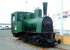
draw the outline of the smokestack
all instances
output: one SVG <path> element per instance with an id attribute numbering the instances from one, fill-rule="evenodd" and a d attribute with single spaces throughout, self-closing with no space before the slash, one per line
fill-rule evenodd
<path id="1" fill-rule="evenodd" d="M 43 16 L 47 16 L 47 2 L 43 2 Z"/>

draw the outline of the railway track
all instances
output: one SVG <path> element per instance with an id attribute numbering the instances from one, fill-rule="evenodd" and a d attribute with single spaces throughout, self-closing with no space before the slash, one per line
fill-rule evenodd
<path id="1" fill-rule="evenodd" d="M 34 45 L 27 44 L 27 45 L 29 45 L 29 47 L 32 47 L 32 48 L 40 48 L 38 50 L 68 50 L 68 49 L 66 49 L 63 44 L 60 44 L 57 47 L 54 47 L 54 48 L 53 47 L 50 47 L 50 48 L 42 48 L 42 47 L 34 46 Z M 17 41 L 21 41 L 20 39 L 17 39 Z M 25 43 L 22 41 L 22 43 Z M 26 43 L 25 44 L 26 44 Z"/>
<path id="2" fill-rule="evenodd" d="M 0 37 L 0 49 L 3 50 L 9 50 L 7 49 L 12 50 L 23 50 L 21 49 L 26 50 L 70 50 L 70 46 L 68 45 L 60 44 L 58 47 L 54 48 L 43 48 L 37 47 L 33 45 L 30 45 L 25 43 L 20 40 L 18 40 L 14 37 L 12 35 L 10 30 L 0 30 L 0 34 L 1 32 Z M 4 49 L 4 47 L 5 47 L 5 48 Z"/>
<path id="3" fill-rule="evenodd" d="M 60 48 L 42 48 L 39 50 L 66 50 L 68 49 Z"/>

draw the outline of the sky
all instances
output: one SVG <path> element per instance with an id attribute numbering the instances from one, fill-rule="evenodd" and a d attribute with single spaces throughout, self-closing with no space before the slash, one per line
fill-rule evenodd
<path id="1" fill-rule="evenodd" d="M 35 8 L 38 8 L 38 7 L 42 9 L 42 2 L 46 1 L 45 2 L 48 2 L 48 7 L 47 7 L 48 9 L 47 9 L 48 10 L 47 13 L 53 20 L 54 23 L 59 26 L 58 24 L 59 22 L 57 23 L 57 20 L 59 20 L 58 17 L 56 14 L 61 13 L 62 11 L 67 11 L 70 10 L 70 0 L 63 0 L 63 2 L 61 2 L 62 0 L 0 0 L 0 23 L 11 23 L 11 14 L 16 11 L 29 11 L 29 12 L 33 12 L 33 11 Z M 68 28 L 68 27 L 70 24 L 68 24 L 69 22 L 67 24 L 65 27 Z M 68 21 L 70 18 L 68 19 L 67 20 L 65 19 L 65 21 Z M 59 28 L 58 26 L 57 28 Z M 57 23 L 57 24 L 56 23 Z M 67 27 L 66 27 L 67 26 Z"/>
<path id="2" fill-rule="evenodd" d="M 62 6 L 61 0 L 0 0 L 0 23 L 10 23 L 11 13 L 15 12 L 16 11 L 29 11 L 33 12 L 34 9 L 38 7 L 42 9 L 42 2 L 46 1 L 47 3 L 48 1 L 48 15 L 51 16 L 55 14 L 60 13 L 61 8 L 62 9 L 61 5 Z M 63 8 L 64 6 L 63 10 L 66 11 L 64 10 L 69 10 L 70 9 L 69 4 L 70 6 L 69 0 L 63 0 L 63 6 L 64 4 Z M 27 1 L 27 2 L 26 3 L 26 1 Z"/>
<path id="3" fill-rule="evenodd" d="M 16 11 L 29 11 L 33 12 L 34 9 L 40 5 L 41 7 L 41 1 L 37 0 L 29 0 L 31 1 L 27 0 L 29 2 L 27 3 L 26 4 L 26 0 L 0 0 L 0 23 L 10 23 L 11 13 L 12 13 Z"/>

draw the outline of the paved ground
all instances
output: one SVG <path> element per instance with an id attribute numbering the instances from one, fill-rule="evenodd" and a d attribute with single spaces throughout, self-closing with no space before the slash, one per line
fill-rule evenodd
<path id="1" fill-rule="evenodd" d="M 10 30 L 0 30 L 0 50 L 61 50 L 59 49 L 52 48 L 48 49 L 42 49 L 38 47 L 33 46 L 23 43 L 22 41 L 16 40 L 17 39 L 13 37 Z M 65 45 L 61 45 L 58 47 L 61 47 L 65 49 L 70 50 L 70 46 Z"/>

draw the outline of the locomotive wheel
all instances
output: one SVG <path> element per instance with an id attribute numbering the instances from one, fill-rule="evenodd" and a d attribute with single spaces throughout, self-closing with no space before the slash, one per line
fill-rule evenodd
<path id="1" fill-rule="evenodd" d="M 14 37 L 20 37 L 24 34 L 21 32 L 17 32 L 19 33 L 12 33 Z"/>

